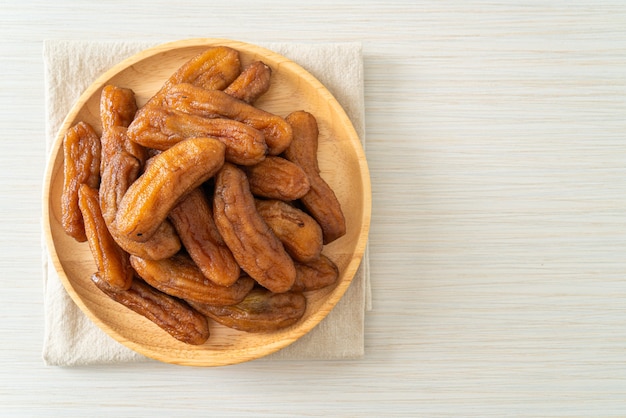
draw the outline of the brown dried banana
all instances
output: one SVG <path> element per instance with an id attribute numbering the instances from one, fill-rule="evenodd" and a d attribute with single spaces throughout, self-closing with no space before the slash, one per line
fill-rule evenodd
<path id="1" fill-rule="evenodd" d="M 86 234 L 90 249 L 96 263 L 98 272 L 104 281 L 114 288 L 123 290 L 129 288 L 134 276 L 134 272 L 130 264 L 129 258 L 128 254 L 121 249 L 114 240 L 107 227 L 101 212 L 99 203 L 98 190 L 91 187 L 83 183 L 79 189 L 79 206 L 83 216 Z"/>
<path id="2" fill-rule="evenodd" d="M 259 333 L 276 331 L 295 324 L 304 315 L 306 308 L 306 298 L 301 293 L 289 292 L 277 294 L 261 288 L 255 288 L 239 304 L 228 306 L 213 306 L 204 304 L 190 303 L 196 310 L 221 324 L 231 328 L 247 332 Z"/>
<path id="3" fill-rule="evenodd" d="M 139 276 L 143 278 L 148 284 L 165 293 L 185 300 L 216 305 L 230 305 L 239 303 L 254 286 L 254 280 L 247 276 L 243 276 L 230 286 L 220 286 L 205 277 L 193 261 L 187 255 L 179 254 L 168 259 L 156 261 L 147 260 L 134 256 L 130 256 L 131 264 Z"/>
<path id="4" fill-rule="evenodd" d="M 272 199 L 273 200 L 256 200 L 256 208 L 258 212 L 264 220 L 283 244 L 286 250 L 295 261 L 306 262 L 311 261 L 319 257 L 321 253 L 323 244 L 322 231 L 318 223 L 310 216 L 301 210 L 284 201 Z"/>
<path id="5" fill-rule="evenodd" d="M 239 121 L 249 125 L 262 132 L 270 155 L 277 155 L 284 151 L 292 140 L 292 128 L 282 117 L 267 112 L 232 97 L 220 90 L 209 90 L 184 83 L 171 86 L 165 93 L 164 103 L 166 107 L 196 115 L 211 118 L 217 118 L 222 117 Z"/>
<path id="6" fill-rule="evenodd" d="M 140 108 L 135 117 L 135 121 L 142 120 L 145 116 L 146 111 L 153 107 L 158 107 L 162 106 L 164 98 L 164 92 L 171 86 L 181 83 L 189 83 L 202 88 L 222 90 L 232 83 L 241 73 L 241 66 L 239 52 L 231 48 L 222 46 L 208 48 L 185 63 L 174 72 L 165 82 L 159 91 L 155 93 L 141 109 Z"/>
<path id="7" fill-rule="evenodd" d="M 138 242 L 127 237 L 119 232 L 115 223 L 116 216 L 120 202 L 131 184 L 136 180 L 139 175 L 141 167 L 139 161 L 134 157 L 123 151 L 111 156 L 106 164 L 101 176 L 101 182 L 99 190 L 100 205 L 104 219 L 111 234 L 118 245 L 128 253 L 152 260 L 157 260 L 171 257 L 181 249 L 181 242 L 169 220 L 164 220 L 155 233 L 146 242 Z"/>
<path id="8" fill-rule="evenodd" d="M 113 300 L 150 320 L 179 341 L 194 345 L 200 345 L 208 340 L 210 333 L 207 318 L 192 308 L 185 302 L 165 294 L 138 279 L 133 280 L 131 286 L 128 290 L 118 290 L 111 287 L 96 273 L 92 276 L 92 280 L 99 289 Z"/>
<path id="9" fill-rule="evenodd" d="M 231 252 L 224 242 L 215 225 L 212 208 L 201 188 L 197 188 L 188 194 L 171 210 L 169 217 L 188 253 L 205 277 L 217 284 L 223 286 L 229 286 L 236 282 L 240 275 L 240 269 Z"/>
<path id="10" fill-rule="evenodd" d="M 295 263 L 297 273 L 295 282 L 291 290 L 297 292 L 303 292 L 317 290 L 332 285 L 337 281 L 339 274 L 339 270 L 335 263 L 323 254 L 315 260 L 305 263 Z"/>
<path id="11" fill-rule="evenodd" d="M 257 211 L 255 207 L 254 198 L 250 191 L 245 172 L 230 163 L 226 163 L 218 173 L 215 179 L 215 188 L 213 205 L 215 222 L 218 230 L 242 269 L 260 284 L 270 290 L 277 293 L 284 292 L 290 289 L 295 279 L 295 267 L 293 261 L 284 249 L 283 245 Z"/>
<path id="12" fill-rule="evenodd" d="M 61 208 L 62 212 L 61 223 L 66 233 L 78 241 L 83 242 L 87 240 L 82 215 L 78 205 L 78 192 L 82 183 L 97 189 L 100 180 L 101 144 L 99 137 L 91 126 L 84 122 L 78 122 L 67 131 L 63 141 L 64 167 L 64 181 L 61 199 Z"/>
<path id="13" fill-rule="evenodd" d="M 231 96 L 250 104 L 254 103 L 260 97 L 269 90 L 272 72 L 270 67 L 260 61 L 255 61 L 245 67 L 241 74 L 223 91 Z"/>
<path id="14" fill-rule="evenodd" d="M 115 222 L 119 231 L 130 239 L 145 242 L 153 235 L 166 218 L 171 210 L 183 196 L 200 185 L 215 174 L 224 163 L 225 146 L 218 140 L 211 138 L 191 138 L 177 144 L 165 151 L 154 157 L 141 176 L 131 185 L 120 203 Z"/>
<path id="15" fill-rule="evenodd" d="M 135 99 L 135 94 L 131 89 L 119 87 L 112 85 L 106 85 L 101 92 L 100 101 L 100 117 L 103 132 L 113 127 L 128 127 L 134 118 L 138 108 Z"/>
<path id="16" fill-rule="evenodd" d="M 129 138 L 134 142 L 153 149 L 165 150 L 177 143 L 189 137 L 213 137 L 218 139 L 226 145 L 225 160 L 242 165 L 250 165 L 255 164 L 263 160 L 267 152 L 267 147 L 263 134 L 258 130 L 246 124 L 234 120 L 221 118 L 211 119 L 185 113 L 156 106 L 152 106 L 142 110 L 142 116 L 134 120 L 128 130 Z"/>
<path id="17" fill-rule="evenodd" d="M 303 204 L 311 215 L 316 219 L 322 228 L 325 245 L 345 235 L 346 231 L 345 219 L 339 201 L 331 188 L 320 175 L 317 156 L 318 140 L 319 135 L 317 121 L 313 115 L 304 111 L 297 111 L 288 115 L 286 119 L 293 128 L 293 141 L 285 151 L 284 156 L 289 160 L 297 164 L 304 170 L 308 177 L 311 185 L 309 192 L 301 198 Z"/>
<path id="18" fill-rule="evenodd" d="M 296 200 L 302 197 L 309 191 L 310 185 L 308 178 L 304 171 L 296 164 L 283 158 L 276 156 L 267 156 L 264 160 L 252 166 L 246 167 L 246 172 L 250 185 L 250 189 L 255 196 L 273 199 L 288 200 Z"/>
<path id="19" fill-rule="evenodd" d="M 192 58 L 184 64 L 173 73 L 164 84 L 164 90 L 170 86 L 181 83 L 189 83 L 207 89 L 212 89 L 223 90 L 237 78 L 241 72 L 241 66 L 239 54 L 238 50 L 223 46 L 218 46 L 209 48 Z"/>

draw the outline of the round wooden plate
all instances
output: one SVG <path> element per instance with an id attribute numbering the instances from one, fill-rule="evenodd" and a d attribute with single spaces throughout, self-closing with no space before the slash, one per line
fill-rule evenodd
<path id="1" fill-rule="evenodd" d="M 333 308 L 348 288 L 364 254 L 370 224 L 371 194 L 368 167 L 360 141 L 349 119 L 340 105 L 321 83 L 297 64 L 271 51 L 251 44 L 221 39 L 194 39 L 164 44 L 144 51 L 118 64 L 99 77 L 83 94 L 67 116 L 57 136 L 47 167 L 44 189 L 44 228 L 51 259 L 65 288 L 73 300 L 92 321 L 120 343 L 148 357 L 164 362 L 195 366 L 215 366 L 239 363 L 268 355 L 292 343 L 315 327 Z M 214 44 L 228 46 L 240 51 L 242 66 L 254 60 L 262 60 L 273 69 L 271 89 L 254 105 L 283 117 L 296 110 L 306 110 L 317 118 L 320 130 L 318 158 L 322 175 L 335 191 L 346 217 L 347 235 L 324 247 L 324 252 L 339 266 L 340 276 L 335 286 L 307 294 L 308 304 L 305 315 L 297 324 L 278 332 L 259 334 L 240 332 L 210 321 L 211 335 L 205 345 L 193 346 L 177 341 L 151 322 L 108 298 L 91 282 L 90 277 L 95 271 L 95 265 L 87 243 L 78 243 L 64 233 L 61 223 L 61 208 L 60 201 L 63 183 L 63 162 L 62 141 L 67 129 L 80 120 L 88 122 L 100 133 L 99 104 L 101 89 L 108 84 L 131 88 L 136 94 L 138 105 L 142 106 L 180 65 Z"/>

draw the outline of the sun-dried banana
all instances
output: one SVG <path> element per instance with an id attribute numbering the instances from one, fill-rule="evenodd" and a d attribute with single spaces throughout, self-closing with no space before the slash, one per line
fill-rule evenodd
<path id="1" fill-rule="evenodd" d="M 291 290 L 298 292 L 302 292 L 318 290 L 336 283 L 339 275 L 339 270 L 335 263 L 329 258 L 323 254 L 315 260 L 305 263 L 296 262 L 295 264 L 297 273 L 295 282 Z"/>
<path id="2" fill-rule="evenodd" d="M 228 306 L 214 306 L 203 304 L 189 303 L 198 311 L 221 324 L 231 328 L 247 332 L 259 333 L 276 331 L 295 324 L 304 314 L 306 309 L 306 298 L 301 293 L 289 292 L 277 294 L 261 288 L 255 288 L 239 304 Z"/>
<path id="3" fill-rule="evenodd" d="M 134 121 L 128 130 L 128 136 L 134 142 L 153 149 L 164 150 L 185 139 L 192 137 L 213 137 L 218 139 L 226 145 L 225 157 L 227 161 L 242 165 L 252 165 L 261 161 L 266 157 L 267 147 L 263 134 L 251 126 L 235 120 L 220 118 L 206 118 L 156 106 L 152 106 L 142 110 L 142 116 Z"/>
<path id="4" fill-rule="evenodd" d="M 232 48 L 224 46 L 217 46 L 208 48 L 185 63 L 174 72 L 163 85 L 166 90 L 169 86 L 181 83 L 189 83 L 207 89 L 213 89 L 222 90 L 234 81 L 241 73 L 241 66 L 239 52 Z"/>
<path id="5" fill-rule="evenodd" d="M 320 175 L 317 156 L 319 131 L 316 119 L 312 114 L 304 111 L 295 111 L 286 117 L 293 130 L 293 139 L 290 145 L 285 151 L 284 155 L 289 160 L 299 165 L 306 173 L 310 182 L 310 191 L 300 199 L 309 212 L 318 222 L 322 228 L 325 245 L 345 235 L 346 231 L 345 219 L 339 202 L 334 192 L 328 184 Z"/>
<path id="6" fill-rule="evenodd" d="M 286 250 L 295 261 L 306 262 L 314 260 L 320 256 L 322 250 L 323 242 L 322 231 L 318 223 L 310 216 L 303 211 L 281 200 L 272 199 L 270 200 L 256 200 L 256 207 L 258 212 L 264 220 L 283 244 Z"/>
<path id="7" fill-rule="evenodd" d="M 255 61 L 245 67 L 241 74 L 223 91 L 231 96 L 250 104 L 254 103 L 258 99 L 269 90 L 271 78 L 272 69 L 261 61 Z"/>
<path id="8" fill-rule="evenodd" d="M 63 140 L 64 168 L 64 176 L 61 200 L 61 208 L 62 212 L 61 223 L 66 233 L 78 241 L 83 242 L 87 241 L 82 215 L 78 203 L 78 194 L 81 183 L 97 189 L 100 180 L 101 144 L 100 139 L 91 125 L 81 121 L 69 128 Z"/>
<path id="9" fill-rule="evenodd" d="M 200 345 L 208 340 L 210 333 L 207 318 L 192 308 L 185 302 L 161 292 L 139 279 L 134 279 L 129 290 L 118 290 L 109 286 L 97 273 L 92 276 L 92 280 L 99 289 L 113 300 L 141 315 L 154 323 L 179 341 L 194 345 Z"/>
<path id="10" fill-rule="evenodd" d="M 137 106 L 134 93 L 131 89 L 119 87 L 114 85 L 106 85 L 101 92 L 100 101 L 100 119 L 102 128 L 101 143 L 102 152 L 101 161 L 101 172 L 104 171 L 104 166 L 109 159 L 114 155 L 121 152 L 126 152 L 139 160 L 140 164 L 144 164 L 146 157 L 146 150 L 140 145 L 130 141 L 127 135 L 127 128 L 134 118 L 137 111 Z"/>
<path id="11" fill-rule="evenodd" d="M 310 183 L 306 174 L 298 165 L 284 158 L 276 156 L 267 156 L 265 159 L 257 164 L 245 168 L 253 195 L 266 198 L 285 200 L 297 200 L 306 194 L 310 188 Z"/>
<path id="12" fill-rule="evenodd" d="M 166 107 L 188 113 L 210 118 L 221 117 L 232 119 L 245 123 L 259 130 L 263 133 L 270 155 L 277 155 L 284 151 L 292 140 L 292 128 L 282 117 L 262 110 L 232 97 L 220 90 L 209 90 L 185 83 L 170 86 L 164 93 L 164 103 Z"/>
<path id="13" fill-rule="evenodd" d="M 135 95 L 133 90 L 113 85 L 106 85 L 101 92 L 100 101 L 100 115 L 102 130 L 104 131 L 113 127 L 128 127 L 134 118 L 138 108 L 135 99 Z"/>
<path id="14" fill-rule="evenodd" d="M 144 242 L 152 236 L 166 218 L 171 210 L 183 196 L 200 185 L 214 175 L 224 163 L 225 146 L 219 141 L 214 138 L 189 138 L 183 141 L 154 157 L 141 176 L 131 185 L 120 203 L 115 222 L 119 232 L 136 241 Z"/>
<path id="15" fill-rule="evenodd" d="M 226 163 L 218 173 L 215 180 L 214 205 L 214 218 L 218 230 L 242 269 L 263 286 L 277 293 L 284 292 L 290 289 L 294 282 L 296 273 L 293 261 L 285 250 L 283 245 L 257 211 L 255 207 L 254 198 L 250 191 L 245 172 L 230 163 Z"/>
<path id="16" fill-rule="evenodd" d="M 188 253 L 205 277 L 217 284 L 223 286 L 229 286 L 236 282 L 240 275 L 240 268 L 218 231 L 213 218 L 213 210 L 204 193 L 202 188 L 197 188 L 184 197 L 170 212 L 169 217 Z"/>
<path id="17" fill-rule="evenodd" d="M 170 222 L 166 219 L 149 239 L 144 242 L 139 242 L 129 238 L 118 231 L 115 220 L 120 202 L 131 184 L 138 178 L 141 167 L 139 161 L 125 151 L 121 151 L 108 158 L 101 176 L 101 182 L 99 190 L 100 202 L 103 217 L 112 236 L 119 246 L 128 253 L 152 260 L 157 260 L 171 257 L 181 249 L 181 243 L 179 238 Z"/>
<path id="18" fill-rule="evenodd" d="M 114 288 L 123 290 L 129 288 L 133 279 L 134 273 L 130 263 L 128 254 L 121 249 L 114 240 L 110 233 L 102 216 L 100 209 L 98 190 L 91 187 L 83 183 L 79 189 L 79 207 L 83 216 L 86 234 L 90 249 L 96 263 L 97 269 L 102 279 Z"/>
<path id="19" fill-rule="evenodd" d="M 254 286 L 254 280 L 244 275 L 239 278 L 232 286 L 220 286 L 205 277 L 193 261 L 186 254 L 179 254 L 168 259 L 155 261 L 147 260 L 134 256 L 130 256 L 131 264 L 139 276 L 152 286 L 169 295 L 190 301 L 215 305 L 231 305 L 240 302 Z"/>
<path id="20" fill-rule="evenodd" d="M 150 122 L 144 120 L 147 116 L 146 112 L 155 107 L 163 107 L 164 93 L 169 87 L 181 83 L 188 83 L 202 88 L 223 90 L 237 78 L 241 72 L 241 65 L 238 51 L 228 47 L 217 46 L 208 48 L 186 62 L 180 67 L 166 80 L 162 86 L 137 112 L 129 127 L 132 133 L 137 129 L 133 125 L 140 124 L 145 125 Z M 134 140 L 134 134 L 130 134 L 129 139 Z"/>

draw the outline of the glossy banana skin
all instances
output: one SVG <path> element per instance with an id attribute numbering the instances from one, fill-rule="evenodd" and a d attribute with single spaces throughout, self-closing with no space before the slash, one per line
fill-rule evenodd
<path id="1" fill-rule="evenodd" d="M 191 303 L 195 309 L 221 324 L 231 328 L 247 332 L 259 333 L 276 331 L 285 328 L 294 324 L 303 316 L 306 309 L 306 298 L 301 293 L 289 292 L 277 294 L 262 288 L 255 288 L 247 295 L 245 299 L 236 305 L 224 306 L 215 306 Z"/>
<path id="2" fill-rule="evenodd" d="M 230 163 L 226 163 L 218 173 L 215 180 L 215 188 L 213 205 L 215 222 L 220 234 L 230 249 L 241 268 L 261 285 L 277 293 L 288 291 L 294 283 L 296 273 L 295 267 L 291 258 L 285 250 L 283 245 L 257 211 L 255 207 L 254 198 L 250 191 L 245 172 Z"/>
<path id="3" fill-rule="evenodd" d="M 304 196 L 310 190 L 310 182 L 305 172 L 296 164 L 284 158 L 276 156 L 267 156 L 264 160 L 252 166 L 245 167 L 245 169 L 253 195 L 264 198 L 285 200 L 287 201 L 296 200 Z"/>
<path id="4" fill-rule="evenodd" d="M 79 196 L 79 188 L 83 183 L 93 188 L 97 188 L 100 181 L 101 149 L 100 139 L 91 125 L 84 122 L 78 122 L 67 131 L 63 141 L 64 165 L 64 182 L 61 200 L 61 207 L 62 213 L 61 222 L 65 232 L 79 242 L 84 242 L 88 239 L 85 233 L 83 218 L 78 204 Z"/>
<path id="5" fill-rule="evenodd" d="M 229 287 L 217 285 L 205 277 L 193 261 L 187 255 L 180 254 L 165 260 L 151 261 L 134 256 L 130 257 L 131 264 L 139 276 L 149 284 L 165 293 L 185 300 L 216 305 L 231 305 L 240 302 L 254 286 L 254 280 L 246 276 L 241 277 Z"/>
<path id="6" fill-rule="evenodd" d="M 332 242 L 346 234 L 346 223 L 340 204 L 335 194 L 329 185 L 320 175 L 317 157 L 319 131 L 315 117 L 306 111 L 296 111 L 287 116 L 286 119 L 293 129 L 293 140 L 284 153 L 285 158 L 297 164 L 304 170 L 310 181 L 310 190 L 300 199 L 308 211 L 318 222 L 322 228 L 325 244 Z"/>
<path id="7" fill-rule="evenodd" d="M 152 236 L 167 217 L 170 211 L 183 196 L 200 185 L 215 174 L 224 163 L 225 146 L 219 141 L 214 138 L 189 138 L 155 156 L 140 177 L 129 187 L 120 204 L 115 221 L 118 230 L 124 235 L 133 240 L 144 242 Z"/>
<path id="8" fill-rule="evenodd" d="M 292 128 L 282 117 L 269 113 L 235 98 L 220 90 L 208 90 L 186 83 L 170 86 L 164 93 L 164 105 L 169 108 L 195 115 L 211 118 L 224 118 L 236 120 L 249 125 L 262 132 L 270 155 L 277 155 L 284 151 L 292 140 Z"/>
<path id="9" fill-rule="evenodd" d="M 113 300 L 147 318 L 179 341 L 194 345 L 200 345 L 208 340 L 210 333 L 207 318 L 192 308 L 185 302 L 167 295 L 138 279 L 134 279 L 129 289 L 125 290 L 118 290 L 113 288 L 96 273 L 92 276 L 92 280 L 99 289 Z"/>

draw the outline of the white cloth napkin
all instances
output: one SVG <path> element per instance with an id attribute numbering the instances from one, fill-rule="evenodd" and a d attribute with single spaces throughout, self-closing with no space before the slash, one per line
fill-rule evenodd
<path id="1" fill-rule="evenodd" d="M 44 293 L 45 327 L 43 358 L 47 365 L 70 366 L 148 361 L 149 359 L 125 347 L 106 334 L 86 317 L 73 302 L 63 287 L 53 266 L 48 260 L 47 251 L 44 244 L 43 260 L 44 266 Z M 68 41 L 45 41 L 43 51 L 45 70 L 46 104 L 46 147 L 47 155 L 65 115 L 83 91 L 102 73 L 114 64 L 146 48 L 156 45 L 155 42 L 118 41 L 102 42 Z M 353 359 L 364 356 L 364 312 L 371 308 L 369 280 L 369 258 L 367 252 L 351 285 L 342 299 L 320 324 L 297 342 L 267 357 L 262 360 Z M 346 111 L 362 141 L 365 139 L 363 75 L 361 45 L 357 43 L 309 44 L 271 43 L 262 45 L 298 63 L 321 81 L 337 99 Z"/>

